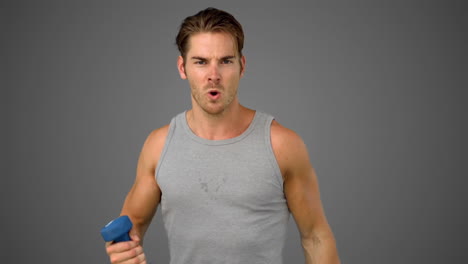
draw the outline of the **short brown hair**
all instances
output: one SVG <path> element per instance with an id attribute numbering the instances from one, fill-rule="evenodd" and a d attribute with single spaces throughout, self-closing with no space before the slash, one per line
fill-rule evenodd
<path id="1" fill-rule="evenodd" d="M 196 14 L 185 19 L 180 26 L 179 31 L 176 37 L 176 44 L 181 55 L 184 59 L 185 64 L 189 39 L 193 34 L 207 32 L 221 32 L 230 34 L 235 40 L 239 56 L 242 56 L 242 52 L 244 39 L 244 33 L 241 24 L 230 14 L 224 11 L 211 7 L 200 11 Z"/>

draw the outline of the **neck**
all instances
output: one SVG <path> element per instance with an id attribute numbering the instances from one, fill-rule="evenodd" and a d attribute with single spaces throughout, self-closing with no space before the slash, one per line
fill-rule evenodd
<path id="1" fill-rule="evenodd" d="M 194 107 L 186 113 L 187 122 L 191 130 L 199 137 L 211 140 L 220 140 L 232 138 L 241 135 L 248 127 L 253 118 L 255 112 L 237 103 L 233 105 L 221 113 L 216 115 L 210 114 L 199 108 Z"/>

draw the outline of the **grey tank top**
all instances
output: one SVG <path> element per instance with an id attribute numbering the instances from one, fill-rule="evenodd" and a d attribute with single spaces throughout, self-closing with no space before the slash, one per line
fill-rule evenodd
<path id="1" fill-rule="evenodd" d="M 274 155 L 270 141 L 270 131 L 272 116 L 256 111 L 254 118 L 248 128 L 239 136 L 224 140 L 209 140 L 199 137 L 192 132 L 187 123 L 185 112 L 172 119 L 164 147 L 155 174 L 162 193 L 161 202 L 162 215 L 169 242 L 170 264 L 209 264 L 213 263 L 246 264 L 282 264 L 282 256 L 286 235 L 289 212 L 283 190 L 283 182 L 280 170 Z"/>

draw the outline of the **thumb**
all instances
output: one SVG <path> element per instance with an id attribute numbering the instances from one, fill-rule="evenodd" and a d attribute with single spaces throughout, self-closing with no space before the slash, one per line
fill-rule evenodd
<path id="1" fill-rule="evenodd" d="M 130 233 L 128 233 L 132 241 L 136 241 L 140 242 L 141 240 L 138 235 L 138 233 L 136 229 L 134 228 L 133 228 L 128 232 Z"/>
<path id="2" fill-rule="evenodd" d="M 138 235 L 134 234 L 130 235 L 130 236 L 133 241 L 140 242 L 141 240 Z"/>

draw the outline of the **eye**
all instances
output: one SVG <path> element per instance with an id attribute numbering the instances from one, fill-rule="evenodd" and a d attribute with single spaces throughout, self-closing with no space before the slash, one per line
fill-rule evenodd
<path id="1" fill-rule="evenodd" d="M 230 59 L 224 59 L 222 62 L 222 64 L 230 64 L 234 62 Z"/>
<path id="2" fill-rule="evenodd" d="M 206 61 L 202 60 L 198 60 L 194 62 L 195 64 L 202 65 L 206 64 Z"/>

